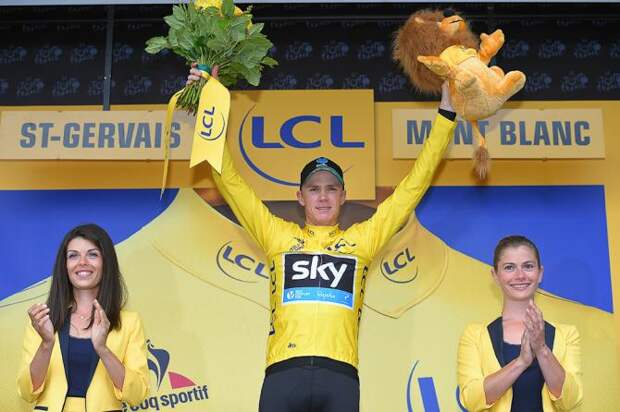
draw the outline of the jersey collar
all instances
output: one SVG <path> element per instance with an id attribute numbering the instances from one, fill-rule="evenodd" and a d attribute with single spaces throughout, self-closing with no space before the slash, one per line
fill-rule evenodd
<path id="1" fill-rule="evenodd" d="M 339 225 L 322 226 L 312 225 L 306 224 L 303 229 L 304 232 L 307 236 L 321 239 L 322 238 L 331 238 L 337 235 L 340 231 Z"/>

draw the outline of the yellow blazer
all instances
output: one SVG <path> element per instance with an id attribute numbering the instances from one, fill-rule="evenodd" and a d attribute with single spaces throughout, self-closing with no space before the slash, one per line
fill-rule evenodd
<path id="1" fill-rule="evenodd" d="M 511 387 L 494 404 L 487 404 L 483 384 L 485 377 L 499 371 L 505 364 L 502 353 L 503 335 L 502 321 L 501 317 L 488 325 L 480 324 L 471 324 L 467 326 L 460 339 L 457 357 L 457 376 L 459 388 L 460 402 L 470 412 L 482 411 L 509 412 L 511 408 L 513 394 Z M 557 411 L 567 411 L 577 407 L 581 403 L 583 392 L 581 366 L 580 337 L 576 327 L 569 325 L 545 323 L 545 341 L 565 371 L 565 379 L 562 389 L 561 397 L 557 398 L 549 391 L 547 385 L 543 385 L 542 394 L 543 412 Z"/>
<path id="2" fill-rule="evenodd" d="M 122 390 L 118 390 L 113 384 L 103 364 L 98 358 L 91 368 L 91 378 L 86 397 L 86 407 L 89 412 L 121 411 L 123 401 L 133 406 L 139 404 L 147 395 L 149 383 L 146 346 L 142 322 L 137 313 L 122 310 L 121 315 L 121 329 L 109 331 L 106 343 L 108 348 L 112 351 L 125 367 L 125 376 Z M 41 342 L 41 338 L 28 321 L 24 335 L 22 357 L 17 380 L 18 393 L 25 400 L 34 404 L 34 410 L 45 410 L 49 412 L 62 412 L 68 388 L 66 373 L 68 345 L 69 321 L 62 330 L 56 333 L 56 340 L 53 348 L 47 373 L 43 384 L 34 392 L 30 372 L 30 364 Z"/>

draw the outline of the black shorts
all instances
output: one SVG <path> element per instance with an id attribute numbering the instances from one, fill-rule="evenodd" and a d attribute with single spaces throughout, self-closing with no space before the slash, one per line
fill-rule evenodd
<path id="1" fill-rule="evenodd" d="M 293 358 L 273 365 L 267 369 L 261 392 L 259 406 L 259 412 L 359 412 L 359 381 L 356 370 L 353 366 L 326 358 L 314 357 L 304 357 L 302 358 Z"/>

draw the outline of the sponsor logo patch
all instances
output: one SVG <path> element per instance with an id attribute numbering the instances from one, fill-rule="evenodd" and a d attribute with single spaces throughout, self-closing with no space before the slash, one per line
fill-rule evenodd
<path id="1" fill-rule="evenodd" d="M 353 308 L 354 300 L 354 279 L 357 260 L 351 257 L 333 256 L 325 254 L 285 254 L 284 259 L 284 269 L 283 304 L 306 302 L 319 302 L 335 304 L 349 308 Z"/>

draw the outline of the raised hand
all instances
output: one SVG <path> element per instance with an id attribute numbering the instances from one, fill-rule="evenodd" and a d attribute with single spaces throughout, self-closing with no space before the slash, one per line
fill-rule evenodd
<path id="1" fill-rule="evenodd" d="M 197 63 L 192 63 L 191 66 L 188 77 L 187 78 L 186 85 L 189 85 L 195 82 L 200 80 L 202 77 L 202 71 L 197 68 Z M 217 79 L 218 77 L 219 66 L 215 65 L 212 69 L 211 72 L 211 76 Z"/>
<path id="2" fill-rule="evenodd" d="M 188 77 L 187 78 L 186 85 L 189 85 L 201 79 L 201 70 L 197 69 L 197 63 L 192 63 L 191 66 Z"/>
<path id="3" fill-rule="evenodd" d="M 534 303 L 531 299 L 526 310 L 525 323 L 526 330 L 529 336 L 532 349 L 535 353 L 537 355 L 546 348 L 544 332 L 544 322 L 542 313 L 538 307 Z"/>
<path id="4" fill-rule="evenodd" d="M 442 85 L 442 90 L 441 99 L 439 107 L 440 108 L 447 111 L 454 112 L 454 110 L 452 106 L 451 99 L 450 90 L 448 81 L 444 81 Z"/>
<path id="5" fill-rule="evenodd" d="M 54 343 L 55 337 L 54 328 L 49 316 L 50 309 L 44 304 L 37 303 L 33 305 L 27 310 L 33 327 L 45 343 Z"/>
<path id="6" fill-rule="evenodd" d="M 93 302 L 94 308 L 95 306 L 93 324 L 91 330 L 91 339 L 95 350 L 98 354 L 106 349 L 106 344 L 107 336 L 109 331 L 110 323 L 103 309 L 96 299 Z"/>

